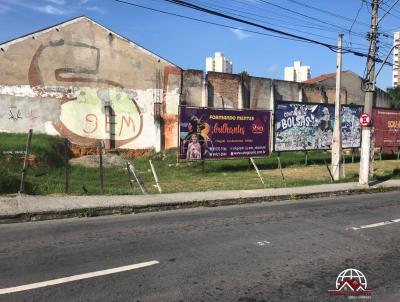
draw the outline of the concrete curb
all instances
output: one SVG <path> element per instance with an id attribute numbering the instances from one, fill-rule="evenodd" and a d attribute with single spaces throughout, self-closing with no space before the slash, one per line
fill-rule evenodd
<path id="1" fill-rule="evenodd" d="M 295 194 L 297 193 L 287 194 L 250 197 L 228 198 L 180 201 L 170 201 L 157 203 L 108 206 L 88 207 L 60 210 L 51 210 L 26 212 L 14 214 L 0 214 L 0 224 L 37 221 L 68 218 L 79 217 L 94 217 L 108 215 L 121 215 L 126 214 L 163 211 L 188 208 L 201 207 L 210 207 L 236 205 L 265 202 L 292 200 L 296 200 L 329 197 L 352 195 L 373 193 L 393 191 L 400 191 L 400 186 L 376 186 L 374 187 L 362 187 L 355 189 L 340 190 L 324 192 L 305 193 Z M 161 195 L 154 195 L 155 199 Z M 114 198 L 110 195 L 110 199 Z"/>

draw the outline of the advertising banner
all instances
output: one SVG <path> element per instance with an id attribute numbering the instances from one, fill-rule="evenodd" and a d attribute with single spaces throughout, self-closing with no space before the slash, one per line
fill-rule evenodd
<path id="1" fill-rule="evenodd" d="M 384 109 L 377 108 L 373 110 L 373 122 L 375 134 L 375 146 L 384 148 L 387 147 L 396 147 L 400 146 L 400 110 Z"/>
<path id="2" fill-rule="evenodd" d="M 331 149 L 334 122 L 334 104 L 312 104 L 281 102 L 277 102 L 275 110 L 275 151 L 315 150 L 320 149 Z M 362 106 L 341 105 L 341 112 L 342 142 L 342 148 L 353 148 L 360 147 L 361 139 L 361 127 L 359 123 L 359 117 L 362 112 Z"/>
<path id="3" fill-rule="evenodd" d="M 198 108 L 181 106 L 180 111 L 179 134 L 179 160 L 186 160 L 220 159 L 235 158 L 264 157 L 269 155 L 270 133 L 270 123 L 271 115 L 269 111 L 244 110 L 218 109 Z"/>

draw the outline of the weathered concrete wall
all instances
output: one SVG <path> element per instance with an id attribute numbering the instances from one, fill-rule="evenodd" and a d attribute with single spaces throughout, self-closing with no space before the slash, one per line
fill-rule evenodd
<path id="1" fill-rule="evenodd" d="M 335 97 L 335 88 L 323 87 L 319 85 L 315 85 L 265 78 L 247 76 L 242 78 L 238 75 L 228 74 L 222 73 L 211 72 L 207 73 L 209 104 L 212 107 L 238 108 L 239 102 L 239 95 L 241 94 L 243 104 L 243 108 L 256 109 L 262 109 L 273 110 L 273 101 L 291 101 L 321 103 L 334 103 Z M 343 104 L 347 104 L 347 90 L 341 89 L 341 99 Z M 196 103 L 192 99 L 190 104 L 199 104 L 199 99 Z"/>
<path id="2" fill-rule="evenodd" d="M 250 100 L 249 109 L 272 109 L 271 104 L 271 90 L 272 80 L 263 78 L 255 77 L 250 77 Z"/>
<path id="3" fill-rule="evenodd" d="M 115 147 L 126 148 L 152 148 L 159 149 L 161 145 L 166 148 L 176 146 L 177 118 L 182 82 L 182 70 L 178 67 L 85 17 L 81 17 L 31 35 L 0 45 L 0 98 L 1 118 L 0 125 L 6 124 L 9 116 L 2 110 L 13 106 L 9 97 L 21 95 L 24 99 L 16 103 L 29 105 L 29 97 L 40 115 L 48 117 L 57 133 L 64 135 L 79 143 L 88 144 L 98 139 L 107 139 L 107 118 L 116 119 L 115 132 Z M 38 98 L 43 97 L 47 102 L 49 97 L 54 95 L 60 104 L 59 116 L 55 118 L 58 113 L 52 106 L 44 107 Z M 9 131 L 29 131 L 28 123 L 18 125 L 14 124 L 15 128 L 10 127 L 2 129 Z M 154 103 L 161 103 L 161 122 L 154 114 Z M 110 103 L 117 116 L 107 117 L 104 107 Z M 51 133 L 40 125 L 36 130 Z M 156 142 L 162 138 L 163 142 Z"/>
<path id="4" fill-rule="evenodd" d="M 208 102 L 211 107 L 218 108 L 238 108 L 238 95 L 240 80 L 240 76 L 235 74 L 231 74 L 214 72 L 208 72 L 206 78 L 208 85 Z"/>
<path id="5" fill-rule="evenodd" d="M 18 133 L 21 132 L 26 133 L 27 129 L 33 129 L 34 132 L 46 133 L 52 131 L 52 121 L 58 120 L 61 112 L 61 105 L 59 100 L 55 98 L 28 97 L 9 95 L 2 95 L 0 102 L 0 131 L 5 132 L 14 132 Z"/>
<path id="6" fill-rule="evenodd" d="M 160 149 L 160 127 L 154 121 L 154 111 L 153 90 L 137 90 L 117 88 L 92 88 L 88 87 L 68 89 L 59 88 L 57 93 L 48 92 L 48 97 L 41 96 L 29 86 L 16 87 L 13 94 L 9 95 L 10 85 L 6 89 L 0 89 L 0 130 L 8 132 L 25 132 L 31 128 L 36 132 L 40 132 L 68 137 L 72 143 L 87 146 L 94 146 L 98 140 L 103 140 L 107 148 L 140 149 Z M 69 97 L 57 98 L 59 92 Z M 18 88 L 19 90 L 18 96 L 13 95 Z M 107 111 L 107 106 L 112 109 Z M 46 90 L 44 86 L 42 93 Z"/>
<path id="7" fill-rule="evenodd" d="M 62 86 L 87 87 L 123 87 L 129 89 L 142 89 L 154 88 L 158 81 L 162 80 L 157 73 L 165 74 L 165 68 L 173 65 L 129 41 L 111 32 L 105 28 L 87 18 L 82 17 L 65 23 L 57 27 L 34 34 L 30 37 L 15 40 L 5 44 L 1 45 L 0 60 L 0 85 Z"/>
<path id="8" fill-rule="evenodd" d="M 336 93 L 336 89 L 334 88 L 325 87 L 317 85 L 302 84 L 303 96 L 303 102 L 318 103 L 331 103 L 331 104 L 335 103 Z M 342 104 L 348 104 L 347 92 L 345 89 L 341 89 L 340 95 L 341 93 L 340 99 Z"/>
<path id="9" fill-rule="evenodd" d="M 280 101 L 299 101 L 299 98 L 300 84 L 296 82 L 291 82 L 280 80 L 274 80 L 274 94 L 275 100 Z"/>
<path id="10" fill-rule="evenodd" d="M 363 88 L 362 78 L 356 74 L 350 71 L 343 71 L 341 80 L 342 84 L 342 88 L 347 91 L 347 103 L 350 104 L 364 105 L 365 99 L 365 91 L 361 88 Z M 390 99 L 388 94 L 382 90 L 376 87 L 376 97 L 375 102 L 377 107 L 390 108 Z M 336 77 L 332 77 L 319 82 L 318 85 L 326 87 L 335 87 L 336 83 Z"/>
<path id="11" fill-rule="evenodd" d="M 391 99 L 388 93 L 378 88 L 375 93 L 376 103 L 376 107 L 389 108 L 390 108 Z"/>
<path id="12" fill-rule="evenodd" d="M 201 107 L 202 103 L 203 76 L 203 71 L 199 70 L 184 70 L 183 73 L 182 100 L 182 104 L 188 106 Z"/>

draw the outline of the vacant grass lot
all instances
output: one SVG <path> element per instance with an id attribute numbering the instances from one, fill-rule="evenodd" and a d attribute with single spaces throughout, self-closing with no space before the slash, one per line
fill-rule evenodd
<path id="1" fill-rule="evenodd" d="M 169 150 L 164 154 L 154 154 L 147 157 L 134 159 L 129 158 L 139 172 L 147 188 L 150 193 L 157 193 L 148 160 L 152 160 L 157 172 L 164 193 L 173 192 L 185 192 L 198 191 L 255 189 L 264 188 L 253 167 L 249 163 L 247 159 L 214 161 L 205 161 L 205 173 L 202 173 L 201 162 L 190 162 L 176 163 L 176 150 Z M 330 153 L 323 151 L 313 151 L 308 153 L 308 165 L 305 167 L 305 152 L 287 152 L 280 155 L 286 182 L 282 180 L 278 167 L 277 154 L 273 154 L 268 158 L 260 158 L 255 160 L 266 181 L 266 187 L 276 188 L 286 186 L 299 186 L 317 184 L 330 183 L 330 178 L 324 162 L 330 162 Z M 31 194 L 64 194 L 64 178 L 63 145 L 60 138 L 44 135 L 34 134 L 32 141 L 32 152 L 37 157 L 35 165 L 30 168 L 27 179 L 27 191 Z M 24 151 L 26 142 L 26 135 L 0 133 L 0 193 L 14 193 L 18 191 L 23 161 L 23 155 L 17 151 Z M 80 166 L 70 166 L 69 194 L 99 194 L 99 169 Z M 105 194 L 142 194 L 137 185 L 132 189 L 129 184 L 126 168 L 114 167 L 105 169 L 104 176 Z M 387 178 L 398 177 L 400 169 L 400 162 L 391 157 L 387 157 L 384 161 L 375 161 L 375 177 L 383 179 Z M 358 181 L 358 163 L 351 164 L 351 156 L 346 156 L 346 177 L 343 181 Z"/>

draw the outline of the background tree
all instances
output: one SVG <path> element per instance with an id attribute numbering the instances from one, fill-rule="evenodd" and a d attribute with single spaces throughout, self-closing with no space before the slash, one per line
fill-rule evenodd
<path id="1" fill-rule="evenodd" d="M 390 106 L 391 108 L 400 109 L 400 86 L 393 88 L 388 88 L 387 91 L 391 99 L 390 104 Z"/>
<path id="2" fill-rule="evenodd" d="M 245 71 L 243 71 L 238 74 L 243 82 L 244 81 L 249 77 L 249 76 L 248 72 L 244 70 Z"/>

